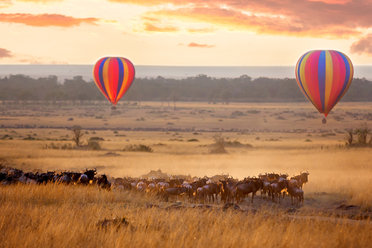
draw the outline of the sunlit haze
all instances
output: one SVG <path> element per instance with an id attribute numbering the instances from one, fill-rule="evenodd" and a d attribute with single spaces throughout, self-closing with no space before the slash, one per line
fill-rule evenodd
<path id="1" fill-rule="evenodd" d="M 223 0 L 214 1 L 208 0 L 193 0 L 189 2 L 173 0 L 0 0 L 0 32 L 2 33 L 0 47 L 0 64 L 93 64 L 100 57 L 110 55 L 127 57 L 136 65 L 244 66 L 294 65 L 299 57 L 308 50 L 319 49 L 334 49 L 349 55 L 355 65 L 372 65 L 372 2 L 368 0 L 326 0 L 322 1 L 306 0 L 283 0 L 277 1 L 261 0 L 245 1 Z"/>

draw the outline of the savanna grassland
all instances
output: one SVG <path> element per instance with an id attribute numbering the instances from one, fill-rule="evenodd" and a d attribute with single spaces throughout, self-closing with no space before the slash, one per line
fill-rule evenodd
<path id="1" fill-rule="evenodd" d="M 268 172 L 287 173 L 291 176 L 307 170 L 310 174 L 308 183 L 304 185 L 305 199 L 304 205 L 295 209 L 286 198 L 282 204 L 265 201 L 259 198 L 252 204 L 247 200 L 240 204 L 241 209 L 223 211 L 222 204 L 211 204 L 207 207 L 181 200 L 182 203 L 164 202 L 155 197 L 133 192 L 99 190 L 95 187 L 52 185 L 22 185 L 0 186 L 0 246 L 5 247 L 175 247 L 345 247 L 367 247 L 372 245 L 372 224 L 370 218 L 372 214 L 372 149 L 367 147 L 345 148 L 345 129 L 372 126 L 371 103 L 339 103 L 327 119 L 327 124 L 322 124 L 322 118 L 308 103 L 241 103 L 221 104 L 166 102 L 123 103 L 114 109 L 102 102 L 77 103 L 69 102 L 40 103 L 34 102 L 3 102 L 0 106 L 0 157 L 4 164 L 27 171 L 67 170 L 82 171 L 88 168 L 93 168 L 112 177 L 137 177 L 158 169 L 171 175 L 212 176 L 218 174 L 225 174 L 239 179 Z M 227 153 L 211 153 L 211 146 L 217 134 L 225 138 Z M 104 228 L 97 224 L 99 220 L 125 217 L 129 224 Z M 82 148 L 74 148 L 71 127 L 79 125 L 83 129 Z M 153 152 L 129 152 L 123 150 L 127 145 L 143 144 L 152 148 Z M 100 147 L 93 151 L 87 144 L 94 137 Z"/>

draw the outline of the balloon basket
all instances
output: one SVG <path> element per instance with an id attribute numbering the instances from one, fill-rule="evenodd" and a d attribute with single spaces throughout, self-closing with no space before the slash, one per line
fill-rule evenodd
<path id="1" fill-rule="evenodd" d="M 111 106 L 111 110 L 116 110 L 118 108 L 115 106 Z"/>
<path id="2" fill-rule="evenodd" d="M 322 120 L 322 124 L 326 124 L 327 122 L 326 118 L 323 118 Z"/>

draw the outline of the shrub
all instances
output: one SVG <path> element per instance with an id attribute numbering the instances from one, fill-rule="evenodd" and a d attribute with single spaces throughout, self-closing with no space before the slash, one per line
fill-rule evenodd
<path id="1" fill-rule="evenodd" d="M 73 140 L 78 148 L 81 144 L 81 139 L 83 135 L 84 135 L 80 126 L 73 126 L 71 129 L 73 133 Z"/>
<path id="2" fill-rule="evenodd" d="M 104 141 L 104 138 L 100 137 L 92 136 L 94 137 L 90 137 L 89 140 L 90 141 Z"/>
<path id="3" fill-rule="evenodd" d="M 360 127 L 362 128 L 354 129 L 347 129 L 346 131 L 347 133 L 345 137 L 346 141 L 346 146 L 351 147 L 371 147 L 372 145 L 372 136 L 370 137 L 368 137 L 371 132 L 371 130 L 367 127 Z M 356 135 L 357 139 L 355 142 L 354 138 Z"/>
<path id="4" fill-rule="evenodd" d="M 224 137 L 220 134 L 218 134 L 213 137 L 214 141 L 214 142 L 211 146 L 210 153 L 227 153 L 226 149 L 225 148 L 225 141 Z"/>
<path id="5" fill-rule="evenodd" d="M 43 149 L 48 149 L 65 150 L 69 150 L 73 149 L 73 146 L 69 143 L 60 144 L 56 144 L 52 142 L 53 143 L 47 144 L 46 143 L 43 147 Z"/>
<path id="6" fill-rule="evenodd" d="M 88 149 L 93 150 L 101 150 L 101 147 L 98 141 L 93 140 L 89 140 L 87 145 Z"/>
<path id="7" fill-rule="evenodd" d="M 123 151 L 138 152 L 153 152 L 153 149 L 149 146 L 141 144 L 133 144 L 135 145 L 132 144 L 128 145 L 123 149 Z"/>
<path id="8" fill-rule="evenodd" d="M 239 140 L 235 140 L 233 141 L 225 141 L 225 146 L 228 147 L 254 147 L 250 144 L 244 144 L 238 141 Z"/>

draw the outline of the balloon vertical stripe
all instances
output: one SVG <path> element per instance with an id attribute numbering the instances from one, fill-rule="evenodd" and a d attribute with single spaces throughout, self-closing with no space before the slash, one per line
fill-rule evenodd
<path id="1" fill-rule="evenodd" d="M 115 99 L 116 99 L 116 95 L 118 84 L 118 74 L 116 73 L 109 73 L 109 80 L 110 90 L 112 93 L 112 98 Z M 109 68 L 110 68 L 115 71 L 116 71 L 119 69 L 117 61 L 117 59 L 111 59 L 109 63 Z"/>
<path id="2" fill-rule="evenodd" d="M 331 51 L 325 50 L 322 51 L 318 50 L 316 51 L 311 51 L 301 56 L 296 66 L 296 79 L 299 87 L 303 93 L 314 106 L 322 113 L 326 116 L 344 95 L 350 86 L 353 78 L 353 65 L 349 58 L 341 52 L 330 50 Z"/>
<path id="3" fill-rule="evenodd" d="M 349 73 L 349 80 L 342 94 L 339 98 L 338 100 L 340 100 L 345 94 L 349 88 L 351 84 L 353 77 L 354 73 L 354 69 L 351 61 L 346 55 L 345 57 L 347 60 L 349 67 L 350 72 Z"/>
<path id="4" fill-rule="evenodd" d="M 110 59 L 108 59 L 108 61 L 107 59 L 103 65 L 103 80 L 104 86 L 106 90 L 106 91 L 108 94 L 109 99 L 113 99 L 112 94 L 110 87 L 109 80 L 109 63 Z"/>
<path id="5" fill-rule="evenodd" d="M 342 56 L 343 61 L 345 64 L 346 70 L 346 74 L 344 83 L 342 89 L 337 98 L 337 101 L 339 101 L 339 100 L 344 94 L 345 90 L 348 85 L 350 81 L 351 70 L 349 65 L 349 61 L 345 58 L 347 57 Z"/>
<path id="6" fill-rule="evenodd" d="M 104 87 L 102 81 L 103 83 L 103 77 L 100 76 L 101 65 L 103 64 L 106 59 L 104 58 L 101 59 L 101 60 L 97 62 L 94 68 L 94 76 L 95 82 L 97 86 L 105 97 L 109 100 L 107 93 Z"/>
<path id="7" fill-rule="evenodd" d="M 307 53 L 304 58 L 303 62 L 299 67 L 300 72 L 299 75 L 299 79 L 302 80 L 303 83 L 302 84 L 304 91 L 305 89 L 306 95 L 312 104 L 316 107 L 316 106 L 311 95 L 309 90 L 307 86 L 305 74 L 305 68 L 304 68 L 306 64 L 305 61 L 307 61 L 308 57 L 309 57 L 310 53 Z"/>
<path id="8" fill-rule="evenodd" d="M 121 87 L 122 88 L 124 76 L 124 66 L 122 60 L 118 58 L 117 60 L 118 64 L 119 71 L 117 72 L 119 72 L 118 79 L 118 86 L 116 90 L 116 96 L 115 101 L 116 103 L 120 92 Z"/>
<path id="9" fill-rule="evenodd" d="M 95 82 L 97 86 L 105 97 L 113 104 L 116 104 L 129 88 L 131 85 L 134 79 L 135 70 L 133 64 L 128 60 L 124 58 L 114 57 L 106 57 L 99 60 L 95 65 L 93 70 L 93 74 Z"/>
<path id="10" fill-rule="evenodd" d="M 308 86 L 310 94 L 317 109 L 321 112 L 321 106 L 319 90 L 318 77 L 318 64 L 320 52 L 319 51 L 317 52 L 311 53 L 307 61 L 306 60 L 305 71 L 306 82 Z M 315 73 L 310 73 L 308 72 L 312 71 Z"/>
<path id="11" fill-rule="evenodd" d="M 325 107 L 325 93 L 326 67 L 326 63 L 325 59 L 326 59 L 324 51 L 321 51 L 319 56 L 318 71 L 318 80 L 319 86 L 318 84 L 319 89 L 319 93 L 321 105 L 321 110 L 324 111 Z"/>
<path id="12" fill-rule="evenodd" d="M 328 112 L 329 108 L 329 101 L 331 93 L 333 78 L 333 72 L 332 59 L 331 55 L 329 51 L 326 51 L 325 56 L 326 56 L 325 61 L 326 59 L 326 66 L 325 64 L 326 69 L 325 72 L 326 70 L 325 91 L 325 105 L 324 112 Z"/>
<path id="13" fill-rule="evenodd" d="M 303 55 L 298 62 L 296 66 L 296 77 L 297 81 L 300 86 L 300 88 L 305 96 L 309 99 L 310 99 L 310 98 L 307 93 L 307 92 L 304 88 L 301 78 L 299 77 L 300 73 L 300 70 L 301 66 L 300 68 L 303 59 L 305 58 L 308 53 L 307 53 Z"/>
<path id="14" fill-rule="evenodd" d="M 135 75 L 135 70 L 133 65 L 129 60 L 122 58 L 120 59 L 122 60 L 124 67 L 124 77 L 123 84 L 119 93 L 118 98 L 122 97 L 122 96 L 129 88 L 130 87 Z"/>

